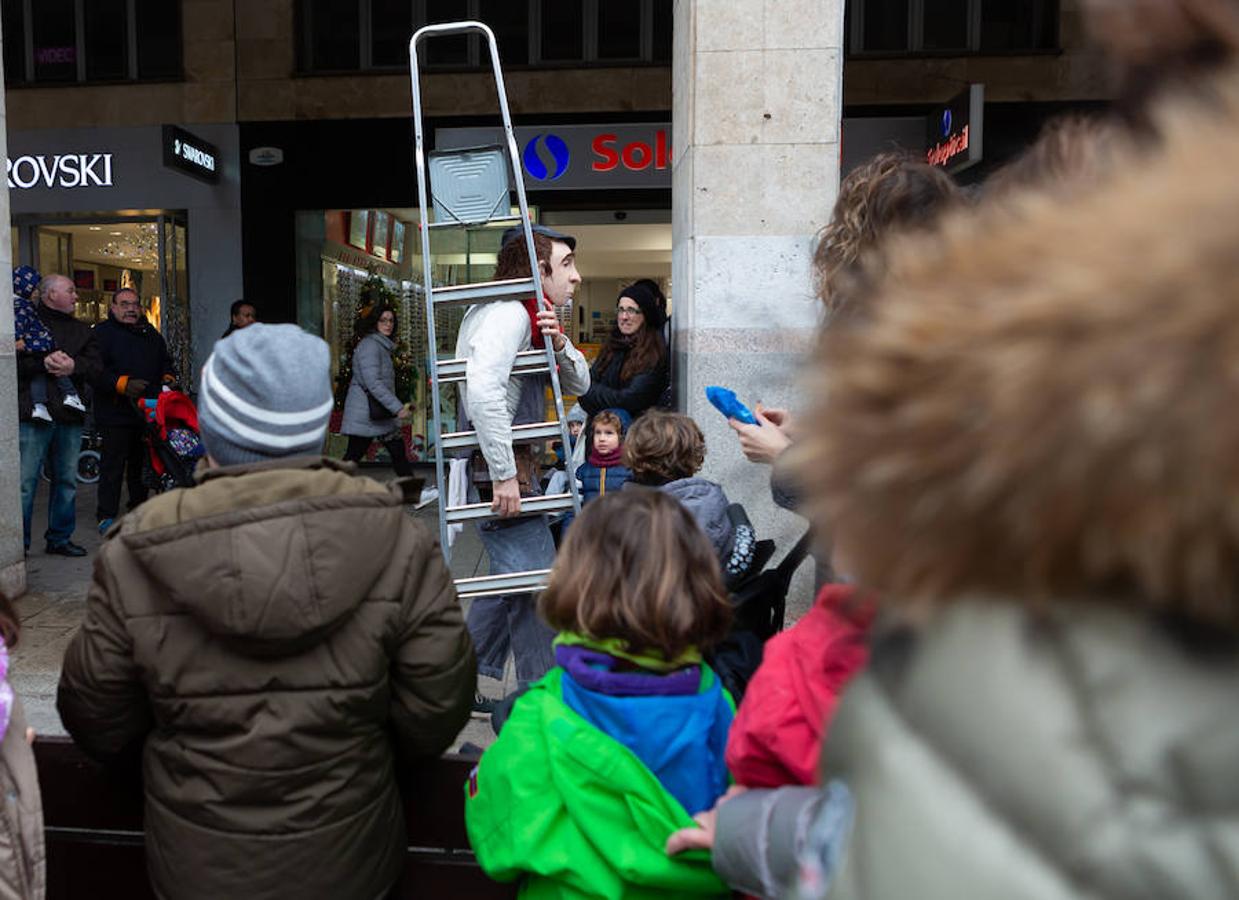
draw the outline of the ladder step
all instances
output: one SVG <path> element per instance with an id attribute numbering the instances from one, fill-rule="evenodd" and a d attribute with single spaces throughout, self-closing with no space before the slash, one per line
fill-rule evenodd
<path id="1" fill-rule="evenodd" d="M 513 443 L 527 442 L 537 440 L 562 437 L 560 423 L 556 421 L 513 426 L 511 432 Z M 440 449 L 445 450 L 452 450 L 479 447 L 476 431 L 458 432 L 445 433 L 440 436 Z"/>
<path id="2" fill-rule="evenodd" d="M 519 223 L 523 220 L 520 215 L 506 215 L 489 218 L 481 222 L 465 222 L 452 220 L 438 221 L 430 223 L 427 227 L 431 229 L 437 229 L 451 227 L 468 227 L 472 228 L 501 223 Z"/>
<path id="3" fill-rule="evenodd" d="M 516 593 L 541 591 L 549 581 L 550 569 L 544 569 L 510 574 L 481 576 L 458 579 L 454 582 L 460 599 Z"/>
<path id="4" fill-rule="evenodd" d="M 521 499 L 521 515 L 528 515 L 566 511 L 574 509 L 571 494 L 564 493 L 525 498 Z M 473 520 L 498 519 L 499 517 L 491 511 L 491 505 L 487 502 L 453 507 L 448 507 L 444 512 L 448 523 L 456 523 Z"/>
<path id="5" fill-rule="evenodd" d="M 549 372 L 545 350 L 530 350 L 518 353 L 511 372 L 512 376 L 541 374 Z M 439 359 L 436 364 L 440 384 L 465 381 L 467 359 Z"/>
<path id="6" fill-rule="evenodd" d="M 532 278 L 520 278 L 452 286 L 431 288 L 427 293 L 434 305 L 469 304 L 509 300 L 522 300 L 535 296 L 535 284 Z"/>

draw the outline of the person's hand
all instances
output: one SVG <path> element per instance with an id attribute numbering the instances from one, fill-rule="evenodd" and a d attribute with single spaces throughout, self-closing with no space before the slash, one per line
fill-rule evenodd
<path id="1" fill-rule="evenodd" d="M 795 427 L 791 413 L 787 410 L 782 408 L 766 408 L 759 402 L 756 406 L 756 413 L 759 418 L 769 422 L 785 434 L 789 439 L 794 440 Z"/>
<path id="2" fill-rule="evenodd" d="M 727 421 L 739 436 L 741 449 L 748 460 L 758 463 L 772 464 L 787 448 L 792 442 L 789 432 L 791 420 L 790 414 L 784 409 L 766 409 L 759 403 L 753 413 L 760 425 L 748 425 L 731 418 Z"/>
<path id="3" fill-rule="evenodd" d="M 75 371 L 75 362 L 72 357 L 60 350 L 56 350 L 48 354 L 44 359 L 44 366 L 48 373 L 55 377 L 69 376 Z"/>
<path id="4" fill-rule="evenodd" d="M 514 476 L 507 479 L 493 482 L 493 498 L 491 506 L 492 511 L 505 518 L 514 517 L 520 513 L 520 495 L 518 478 Z"/>
<path id="5" fill-rule="evenodd" d="M 36 736 L 35 730 L 31 727 L 27 726 L 25 736 L 26 741 L 29 745 L 33 745 L 35 740 Z"/>
<path id="6" fill-rule="evenodd" d="M 721 805 L 730 799 L 747 790 L 743 785 L 732 785 L 716 803 L 712 809 L 696 814 L 693 818 L 699 827 L 681 829 L 672 833 L 668 838 L 664 849 L 668 856 L 673 856 L 687 850 L 696 849 L 712 850 L 715 836 L 718 810 Z"/>
<path id="7" fill-rule="evenodd" d="M 396 415 L 397 419 L 401 421 L 405 421 L 411 416 L 411 410 L 409 404 L 405 403 L 401 408 Z"/>
<path id="8" fill-rule="evenodd" d="M 137 378 L 129 378 L 126 383 L 124 390 L 124 396 L 130 399 L 137 399 L 143 396 L 148 386 L 148 381 Z"/>
<path id="9" fill-rule="evenodd" d="M 23 339 L 17 338 L 14 343 L 15 351 L 25 351 L 25 343 Z"/>
<path id="10" fill-rule="evenodd" d="M 543 336 L 550 339 L 554 350 L 559 353 L 565 348 L 566 340 L 561 330 L 559 320 L 549 301 L 544 298 L 540 301 L 537 316 L 537 323 Z"/>

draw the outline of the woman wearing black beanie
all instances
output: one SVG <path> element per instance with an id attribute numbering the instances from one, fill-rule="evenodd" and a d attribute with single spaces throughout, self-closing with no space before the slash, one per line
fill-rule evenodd
<path id="1" fill-rule="evenodd" d="M 578 400 L 583 409 L 591 415 L 608 408 L 622 408 L 635 418 L 657 403 L 669 383 L 668 349 L 662 330 L 667 320 L 666 299 L 656 282 L 650 279 L 640 279 L 622 290 L 617 300 L 617 321 L 608 342 L 591 368 L 591 388 Z"/>

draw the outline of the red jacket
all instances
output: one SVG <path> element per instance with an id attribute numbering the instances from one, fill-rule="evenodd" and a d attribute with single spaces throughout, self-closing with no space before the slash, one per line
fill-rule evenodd
<path id="1" fill-rule="evenodd" d="M 874 610 L 871 602 L 858 598 L 850 585 L 830 584 L 823 587 L 810 611 L 790 629 L 773 637 L 765 645 L 762 662 L 747 689 L 731 729 L 726 752 L 726 765 L 738 783 L 748 787 L 776 787 L 795 784 L 806 785 L 817 783 L 821 745 L 838 700 L 850 679 L 865 667 L 868 656 L 867 636 Z"/>

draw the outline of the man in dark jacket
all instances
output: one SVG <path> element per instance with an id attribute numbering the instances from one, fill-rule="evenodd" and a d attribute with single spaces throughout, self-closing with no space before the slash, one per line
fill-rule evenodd
<path id="1" fill-rule="evenodd" d="M 203 370 L 198 412 L 209 465 L 197 486 L 156 495 L 109 532 L 97 557 L 83 626 L 66 651 L 57 702 L 63 723 L 84 751 L 106 761 L 143 755 L 147 865 L 157 896 L 185 900 L 284 898 L 371 900 L 386 896 L 405 864 L 408 842 L 394 770 L 445 749 L 468 719 L 476 679 L 476 661 L 449 573 L 432 533 L 405 514 L 402 481 L 392 489 L 354 474 L 354 465 L 318 457 L 333 405 L 327 344 L 292 325 L 255 325 L 217 343 Z"/>
<path id="2" fill-rule="evenodd" d="M 76 478 L 84 416 L 80 410 L 66 406 L 54 379 L 63 375 L 71 378 L 80 393 L 88 380 L 94 381 L 100 370 L 99 352 L 90 327 L 74 318 L 76 291 L 73 281 L 63 275 L 53 274 L 44 279 L 37 314 L 51 333 L 57 349 L 45 356 L 21 351 L 17 352 L 20 459 L 24 547 L 30 549 L 34 495 L 45 460 L 50 460 L 48 473 L 51 477 L 46 553 L 74 557 L 86 555 L 86 550 L 71 540 L 76 521 Z M 47 407 L 53 420 L 49 422 L 32 420 L 33 404 L 30 393 L 31 378 L 51 374 Z"/>
<path id="3" fill-rule="evenodd" d="M 142 479 L 145 446 L 143 440 L 143 419 L 135 404 L 145 398 L 157 398 L 162 385 L 175 379 L 175 369 L 163 337 L 144 317 L 137 292 L 124 288 L 113 295 L 108 318 L 94 328 L 102 360 L 102 373 L 96 386 L 94 416 L 102 441 L 97 508 L 97 518 L 101 534 L 108 529 L 119 512 L 122 479 L 128 474 L 129 509 L 134 509 L 147 498 L 148 490 Z"/>

